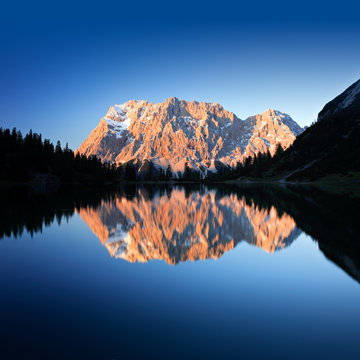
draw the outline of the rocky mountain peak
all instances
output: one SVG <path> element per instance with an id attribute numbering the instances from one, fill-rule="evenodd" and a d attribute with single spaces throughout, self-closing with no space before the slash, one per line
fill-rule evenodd
<path id="1" fill-rule="evenodd" d="M 264 116 L 277 116 L 277 111 L 271 108 L 268 109 L 261 114 Z"/>
<path id="2" fill-rule="evenodd" d="M 218 165 L 229 166 L 243 161 L 247 157 L 268 150 L 273 153 L 280 142 L 285 147 L 290 146 L 297 135 L 302 132 L 302 128 L 293 121 L 289 115 L 270 109 L 261 114 L 249 117 L 245 120 L 241 120 L 233 113 L 223 108 L 220 104 L 180 100 L 173 96 L 162 103 L 153 104 L 145 100 L 131 100 L 121 105 L 113 105 L 77 151 L 88 156 L 94 153 L 104 161 L 119 163 L 150 160 L 155 164 L 164 168 L 171 165 L 173 171 L 183 171 L 186 161 L 190 167 L 203 172 L 210 171 L 216 171 Z"/>
<path id="3" fill-rule="evenodd" d="M 179 103 L 180 102 L 178 98 L 176 97 L 171 97 L 167 99 L 166 99 L 164 103 L 166 104 L 170 104 L 175 105 Z"/>

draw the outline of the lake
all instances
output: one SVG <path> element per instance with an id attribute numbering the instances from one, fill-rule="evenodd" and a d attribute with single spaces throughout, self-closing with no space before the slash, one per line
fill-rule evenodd
<path id="1" fill-rule="evenodd" d="M 35 194 L 27 190 L 3 191 L 0 227 L 0 359 L 240 359 L 360 359 L 360 278 L 359 199 L 329 193 L 310 187 L 242 187 L 192 185 L 188 186 L 132 186 L 116 189 L 68 189 L 52 194 Z"/>

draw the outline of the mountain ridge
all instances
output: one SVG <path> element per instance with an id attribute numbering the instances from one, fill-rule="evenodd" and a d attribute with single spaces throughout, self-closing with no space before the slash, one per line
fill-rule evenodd
<path id="1" fill-rule="evenodd" d="M 109 110 L 96 127 L 76 151 L 87 156 L 96 155 L 103 161 L 119 164 L 131 161 L 140 162 L 148 160 L 165 169 L 170 165 L 174 172 L 184 171 L 186 162 L 190 168 L 204 172 L 216 171 L 219 165 L 226 166 L 232 166 L 259 152 L 268 152 L 274 154 L 279 143 L 285 148 L 289 147 L 295 139 L 303 130 L 290 116 L 277 110 L 269 109 L 261 114 L 254 115 L 242 120 L 218 103 L 210 103 L 180 100 L 175 97 L 167 98 L 163 103 L 150 103 L 146 100 L 129 100 L 123 104 L 110 106 Z"/>

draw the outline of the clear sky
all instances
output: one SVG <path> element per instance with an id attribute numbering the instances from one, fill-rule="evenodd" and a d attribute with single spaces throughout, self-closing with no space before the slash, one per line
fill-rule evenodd
<path id="1" fill-rule="evenodd" d="M 15 1 L 3 4 L 0 13 L 0 81 L 0 127 L 16 127 L 26 133 L 30 128 L 55 142 L 59 138 L 64 146 L 66 142 L 75 150 L 113 104 L 119 104 L 131 99 L 145 99 L 155 102 L 161 102 L 172 96 L 187 100 L 218 102 L 242 119 L 271 108 L 287 113 L 302 126 L 310 124 L 324 105 L 347 87 L 360 78 L 360 7 L 356 1 L 270 1 L 234 2 L 226 1 L 117 1 L 79 2 L 74 1 Z"/>

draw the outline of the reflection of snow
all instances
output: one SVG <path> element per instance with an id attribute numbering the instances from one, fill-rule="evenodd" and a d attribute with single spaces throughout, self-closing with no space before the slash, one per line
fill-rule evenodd
<path id="1" fill-rule="evenodd" d="M 91 224 L 98 224 L 99 219 L 103 226 L 97 228 L 101 230 L 104 226 L 108 231 L 102 241 L 111 255 L 116 258 L 121 258 L 131 262 L 145 262 L 156 259 L 164 260 L 172 265 L 182 261 L 219 258 L 226 252 L 232 249 L 243 240 L 268 252 L 278 251 L 290 245 L 300 233 L 293 219 L 287 213 L 279 216 L 275 208 L 267 209 L 260 209 L 254 205 L 248 205 L 245 199 L 233 195 L 218 197 L 215 191 L 194 192 L 186 195 L 184 190 L 174 189 L 169 193 L 162 195 L 158 192 L 151 199 L 140 192 L 134 199 L 123 198 L 119 201 L 105 203 L 97 210 L 91 210 L 82 216 L 92 229 L 96 227 Z M 99 230 L 99 237 L 105 233 Z"/>
<path id="2" fill-rule="evenodd" d="M 122 257 L 123 253 L 126 256 L 127 249 L 129 244 L 131 244 L 131 236 L 129 232 L 130 231 L 124 231 L 122 223 L 118 223 L 113 231 L 111 225 L 109 228 L 109 236 L 105 244 L 112 256 L 117 257 Z M 131 221 L 129 223 L 133 224 Z"/>

